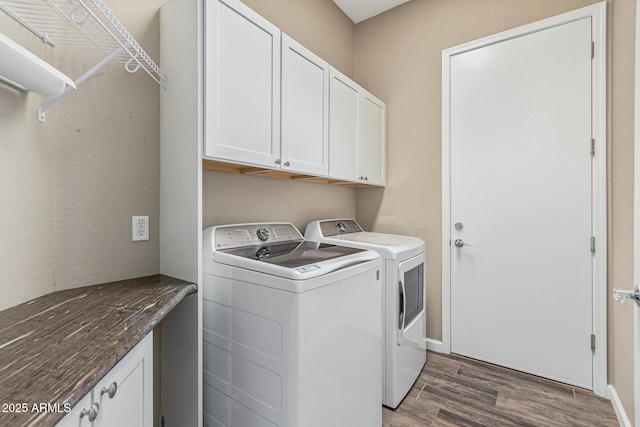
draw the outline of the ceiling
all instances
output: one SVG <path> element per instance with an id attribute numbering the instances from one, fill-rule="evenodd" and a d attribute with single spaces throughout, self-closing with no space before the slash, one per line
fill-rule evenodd
<path id="1" fill-rule="evenodd" d="M 386 11 L 410 0 L 333 0 L 348 17 L 356 24 L 367 19 Z"/>

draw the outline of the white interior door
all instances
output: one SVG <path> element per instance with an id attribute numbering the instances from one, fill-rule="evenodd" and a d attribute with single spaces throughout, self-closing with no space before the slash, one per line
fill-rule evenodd
<path id="1" fill-rule="evenodd" d="M 457 353 L 586 388 L 592 389 L 592 235 L 592 160 L 590 149 L 592 134 L 592 18 L 585 18 L 488 45 L 453 56 L 450 63 L 450 211 L 451 351 Z"/>

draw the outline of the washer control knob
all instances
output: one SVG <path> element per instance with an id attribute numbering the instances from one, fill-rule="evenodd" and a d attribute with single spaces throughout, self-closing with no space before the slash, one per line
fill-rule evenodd
<path id="1" fill-rule="evenodd" d="M 341 222 L 337 224 L 337 228 L 340 233 L 343 233 L 347 231 L 347 228 L 345 224 Z"/>
<path id="2" fill-rule="evenodd" d="M 264 247 L 262 248 L 261 248 L 257 251 L 256 256 L 259 260 L 261 260 L 265 258 L 268 258 L 270 255 L 269 249 L 265 247 Z"/>
<path id="3" fill-rule="evenodd" d="M 256 233 L 257 237 L 262 241 L 265 241 L 269 239 L 270 235 L 268 228 L 264 227 L 262 227 L 258 229 Z"/>

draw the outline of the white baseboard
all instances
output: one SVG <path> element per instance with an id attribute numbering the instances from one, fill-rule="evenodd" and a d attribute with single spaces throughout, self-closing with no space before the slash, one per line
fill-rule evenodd
<path id="1" fill-rule="evenodd" d="M 434 352 L 443 353 L 443 343 L 440 341 L 435 340 L 428 338 L 424 338 L 423 341 L 423 347 L 427 350 L 433 351 Z"/>
<path id="2" fill-rule="evenodd" d="M 624 409 L 617 393 L 613 385 L 608 386 L 609 393 L 609 397 L 618 420 L 621 427 L 633 427 Z"/>

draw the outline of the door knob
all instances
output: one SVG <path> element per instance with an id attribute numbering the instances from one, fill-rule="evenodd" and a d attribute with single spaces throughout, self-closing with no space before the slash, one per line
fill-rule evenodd
<path id="1" fill-rule="evenodd" d="M 627 299 L 632 299 L 640 307 L 640 291 L 637 283 L 632 291 L 627 291 L 616 289 L 613 290 L 613 295 L 615 300 L 619 303 L 623 303 Z"/>
<path id="2" fill-rule="evenodd" d="M 466 243 L 461 239 L 457 239 L 454 241 L 454 245 L 459 248 L 460 248 L 464 246 L 473 246 Z"/>

